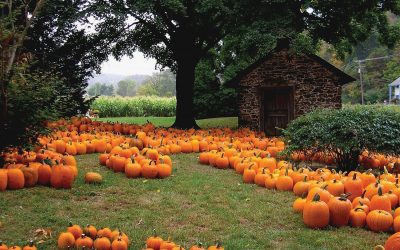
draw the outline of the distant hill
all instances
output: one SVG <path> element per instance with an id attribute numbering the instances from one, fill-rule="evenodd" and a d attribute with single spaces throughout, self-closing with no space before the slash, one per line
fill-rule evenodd
<path id="1" fill-rule="evenodd" d="M 115 74 L 101 73 L 103 74 L 99 74 L 92 76 L 94 77 L 88 80 L 89 86 L 97 82 L 111 84 L 115 86 L 119 81 L 127 79 L 131 79 L 135 81 L 137 85 L 141 85 L 150 75 L 121 75 Z"/>

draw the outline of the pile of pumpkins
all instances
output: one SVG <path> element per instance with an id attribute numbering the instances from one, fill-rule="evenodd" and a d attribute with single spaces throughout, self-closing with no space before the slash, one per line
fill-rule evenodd
<path id="1" fill-rule="evenodd" d="M 202 164 L 208 164 L 221 169 L 231 168 L 241 175 L 244 183 L 253 183 L 266 188 L 292 192 L 297 196 L 301 196 L 293 202 L 293 211 L 303 213 L 303 221 L 309 228 L 323 228 L 329 225 L 339 227 L 349 225 L 355 227 L 367 227 L 371 230 L 377 232 L 400 231 L 400 210 L 399 206 L 400 190 L 397 176 L 391 174 L 386 171 L 377 177 L 371 171 L 361 172 L 353 171 L 347 174 L 324 168 L 313 170 L 306 168 L 295 169 L 290 163 L 272 157 L 264 151 L 257 150 L 241 152 L 231 148 L 226 148 L 219 151 L 201 152 L 198 160 Z"/>
<path id="2" fill-rule="evenodd" d="M 31 242 L 30 240 L 29 244 L 28 244 L 21 248 L 20 246 L 11 246 L 9 247 L 1 241 L 0 242 L 0 250 L 37 250 L 37 248 L 32 240 Z"/>
<path id="3" fill-rule="evenodd" d="M 155 229 L 154 231 L 154 235 L 147 238 L 146 243 L 146 248 L 143 250 L 186 250 L 182 246 L 178 245 L 169 239 L 168 240 L 164 240 L 159 236 L 155 233 Z M 202 243 L 197 243 L 197 244 L 190 247 L 189 250 L 224 250 L 224 247 L 219 243 L 217 243 L 206 248 L 203 247 Z"/>
<path id="4" fill-rule="evenodd" d="M 4 168 L 0 169 L 0 191 L 11 190 L 15 190 L 29 187 L 33 187 L 37 185 L 48 186 L 55 188 L 63 188 L 67 189 L 71 188 L 74 181 L 78 174 L 78 170 L 75 158 L 70 155 L 63 155 L 50 150 L 46 150 L 42 149 L 37 152 L 27 151 L 28 152 L 18 153 L 17 151 L 6 153 L 5 158 L 8 163 L 4 164 Z"/>
<path id="5" fill-rule="evenodd" d="M 61 233 L 58 238 L 57 244 L 58 250 L 77 249 L 81 249 L 112 250 L 127 250 L 130 243 L 129 238 L 126 234 L 119 230 L 113 230 L 113 231 L 109 228 L 102 228 L 98 230 L 92 225 L 88 225 L 84 228 L 80 227 L 82 226 L 70 224 L 66 231 Z"/>

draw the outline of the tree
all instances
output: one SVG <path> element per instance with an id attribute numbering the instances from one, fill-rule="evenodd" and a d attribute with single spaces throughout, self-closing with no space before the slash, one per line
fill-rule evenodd
<path id="1" fill-rule="evenodd" d="M 393 38 L 389 34 L 391 30 L 384 12 L 389 10 L 399 14 L 400 5 L 398 1 L 348 1 L 339 3 L 335 1 L 284 1 L 243 0 L 233 1 L 184 0 L 177 1 L 118 0 L 112 1 L 103 0 L 93 1 L 86 11 L 96 18 L 96 32 L 111 45 L 114 56 L 119 57 L 123 54 L 132 55 L 135 50 L 139 50 L 148 56 L 155 58 L 161 67 L 169 67 L 176 73 L 177 101 L 177 109 L 176 120 L 172 127 L 186 128 L 197 127 L 194 119 L 193 108 L 193 93 L 195 78 L 195 69 L 200 60 L 205 57 L 210 50 L 223 41 L 226 36 L 233 33 L 243 26 L 263 23 L 266 32 L 274 38 L 287 37 L 294 37 L 298 34 L 307 31 L 314 40 L 323 39 L 328 42 L 343 48 L 350 48 L 347 45 L 364 39 L 373 28 L 377 27 L 386 42 L 392 42 Z"/>
<path id="2" fill-rule="evenodd" d="M 87 0 L 46 0 L 46 2 L 37 18 L 32 23 L 32 27 L 28 32 L 29 40 L 25 41 L 23 51 L 35 54 L 35 63 L 31 66 L 32 70 L 36 70 L 42 72 L 48 72 L 56 76 L 63 81 L 62 93 L 54 93 L 64 97 L 64 103 L 69 103 L 75 109 L 60 110 L 62 116 L 69 116 L 85 113 L 89 107 L 92 100 L 83 98 L 88 85 L 87 80 L 94 72 L 99 72 L 101 63 L 106 60 L 111 52 L 106 44 L 100 38 L 86 31 L 87 23 L 83 19 L 84 14 L 82 11 L 83 5 L 87 4 Z"/>
<path id="3" fill-rule="evenodd" d="M 126 96 L 134 96 L 136 93 L 136 84 L 134 80 L 122 80 L 117 83 L 117 88 L 116 93 L 121 96 L 125 97 Z"/>
<path id="4" fill-rule="evenodd" d="M 144 81 L 144 83 L 138 87 L 138 95 L 147 95 L 147 96 L 151 95 L 171 97 L 176 95 L 176 79 L 174 74 L 169 70 L 165 70 L 165 71 L 154 73 Z"/>

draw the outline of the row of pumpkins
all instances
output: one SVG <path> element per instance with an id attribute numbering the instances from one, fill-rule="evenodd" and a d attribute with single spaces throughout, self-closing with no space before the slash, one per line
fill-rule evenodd
<path id="1" fill-rule="evenodd" d="M 398 182 L 398 176 L 385 172 L 377 176 L 370 171 L 363 172 L 353 171 L 347 174 L 324 168 L 313 170 L 304 167 L 297 169 L 287 162 L 270 157 L 261 157 L 250 152 L 240 152 L 230 149 L 226 151 L 213 151 L 200 153 L 199 158 L 200 163 L 223 169 L 231 168 L 241 175 L 244 183 L 253 183 L 266 188 L 292 192 L 298 197 L 293 204 L 293 210 L 303 214 L 303 221 L 308 227 L 316 229 L 324 228 L 329 225 L 340 227 L 349 225 L 353 227 L 367 227 L 374 232 L 387 232 L 394 231 L 396 236 L 392 236 L 385 245 L 385 249 L 400 249 L 400 209 L 399 205 L 400 189 Z"/>
<path id="2" fill-rule="evenodd" d="M 234 131 L 228 128 L 198 131 L 192 130 L 184 131 L 173 129 L 165 129 L 155 128 L 153 124 L 148 123 L 142 126 L 138 125 L 119 123 L 111 123 L 96 121 L 86 118 L 72 117 L 71 120 L 62 120 L 48 123 L 48 127 L 57 129 L 61 127 L 70 132 L 78 132 L 82 133 L 89 132 L 112 132 L 116 134 L 135 136 L 138 132 L 147 134 L 146 139 L 152 140 L 157 138 L 159 143 L 162 136 L 173 137 L 184 134 L 186 136 L 182 141 L 193 140 L 192 135 L 202 143 L 201 141 L 206 140 L 209 144 L 209 150 L 217 149 L 215 144 L 218 144 L 219 141 L 226 141 L 236 137 L 241 143 L 236 140 L 232 143 L 234 147 L 242 150 L 251 149 L 258 149 L 270 151 L 272 157 L 276 155 L 276 150 L 275 145 L 268 140 L 263 132 L 255 132 L 248 129 L 242 129 Z M 390 171 L 396 163 L 400 164 L 400 158 L 398 157 L 365 151 L 359 157 L 359 164 L 367 168 L 379 168 L 383 169 L 384 165 Z M 333 156 L 329 152 L 325 153 L 321 152 L 317 153 L 313 152 L 300 152 L 292 155 L 292 160 L 297 161 L 311 161 L 318 162 L 329 165 L 335 165 Z"/>
<path id="3" fill-rule="evenodd" d="M 77 174 L 76 162 L 73 156 L 79 154 L 100 153 L 99 162 L 116 172 L 124 172 L 127 177 L 164 178 L 171 174 L 172 166 L 169 154 L 200 152 L 199 161 L 203 164 L 210 164 L 220 169 L 231 168 L 243 176 L 243 182 L 291 192 L 306 197 L 295 200 L 294 209 L 302 213 L 305 224 L 313 228 L 321 228 L 328 225 L 341 226 L 350 224 L 354 226 L 367 226 L 374 231 L 397 231 L 400 226 L 400 217 L 396 220 L 396 211 L 393 220 L 392 210 L 398 206 L 400 190 L 396 182 L 397 178 L 386 172 L 377 178 L 371 173 L 350 172 L 346 175 L 325 168 L 314 171 L 307 168 L 294 169 L 288 162 L 276 160 L 278 153 L 284 149 L 284 143 L 275 137 L 270 139 L 247 129 L 233 131 L 229 129 L 197 130 L 156 129 L 150 123 L 143 126 L 94 122 L 85 118 L 73 118 L 71 123 L 62 120 L 48 125 L 55 128 L 55 132 L 49 136 L 40 137 L 36 152 L 10 153 L 6 157 L 9 163 L 4 170 L 0 170 L 0 191 L 6 188 L 13 189 L 34 186 L 35 184 L 48 185 L 58 188 L 70 188 Z M 59 126 L 66 126 L 67 130 L 61 131 Z M 135 135 L 135 138 L 127 137 L 121 134 Z"/>

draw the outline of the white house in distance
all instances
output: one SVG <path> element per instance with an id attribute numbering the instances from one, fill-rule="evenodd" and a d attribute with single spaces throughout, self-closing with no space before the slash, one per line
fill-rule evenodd
<path id="1" fill-rule="evenodd" d="M 395 81 L 390 84 L 389 85 L 389 104 L 394 99 L 400 100 L 400 77 L 395 80 Z"/>

